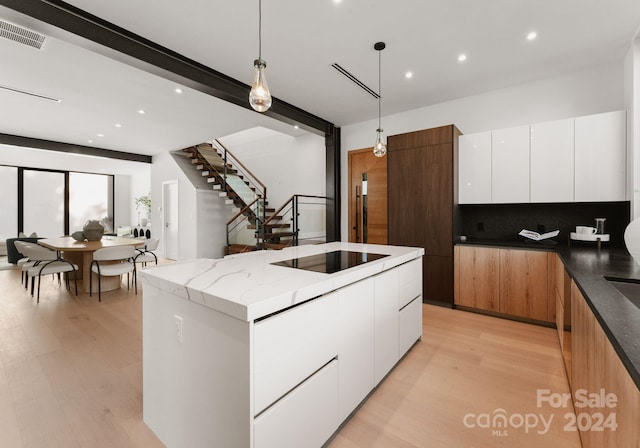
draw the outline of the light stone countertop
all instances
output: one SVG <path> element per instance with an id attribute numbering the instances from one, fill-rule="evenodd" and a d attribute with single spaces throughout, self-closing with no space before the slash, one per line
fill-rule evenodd
<path id="1" fill-rule="evenodd" d="M 300 246 L 274 251 L 261 251 L 230 255 L 221 259 L 197 259 L 150 267 L 139 272 L 143 282 L 187 300 L 203 305 L 244 321 L 251 321 L 340 288 L 423 256 L 425 250 L 421 248 L 336 242 L 324 244 Z M 280 261 L 331 252 L 338 250 L 384 254 L 390 256 L 331 274 L 321 273 L 269 264 Z"/>

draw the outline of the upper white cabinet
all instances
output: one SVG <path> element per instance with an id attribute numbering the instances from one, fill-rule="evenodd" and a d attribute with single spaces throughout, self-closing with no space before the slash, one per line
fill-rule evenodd
<path id="1" fill-rule="evenodd" d="M 491 136 L 491 132 L 483 132 L 474 134 L 462 135 L 459 138 L 459 203 L 468 204 L 492 203 L 491 189 L 492 177 Z"/>
<path id="2" fill-rule="evenodd" d="M 531 169 L 530 202 L 574 202 L 574 118 L 530 125 L 530 171 Z"/>
<path id="3" fill-rule="evenodd" d="M 576 202 L 601 201 L 622 201 L 626 199 L 626 114 L 624 110 L 576 118 L 575 123 L 575 198 Z"/>
<path id="4" fill-rule="evenodd" d="M 529 125 L 491 131 L 491 155 L 492 189 L 491 194 L 493 203 L 518 203 L 529 202 L 529 177 L 530 173 L 529 164 L 530 151 L 529 144 Z"/>
<path id="5" fill-rule="evenodd" d="M 504 203 L 594 202 L 626 200 L 626 158 L 626 111 L 611 112 L 459 136 L 459 204 Z"/>

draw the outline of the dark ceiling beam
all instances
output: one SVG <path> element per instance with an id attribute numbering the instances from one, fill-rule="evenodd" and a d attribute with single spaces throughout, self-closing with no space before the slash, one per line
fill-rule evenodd
<path id="1" fill-rule="evenodd" d="M 129 161 L 147 163 L 152 163 L 152 158 L 151 156 L 104 149 L 86 146 L 33 138 L 0 133 L 0 144 L 31 148 L 42 149 L 67 153 L 84 155 Z"/>
<path id="2" fill-rule="evenodd" d="M 73 43 L 95 52 L 102 52 L 93 43 L 106 47 L 108 54 L 102 53 L 132 66 L 242 107 L 251 110 L 248 100 L 250 86 L 116 25 L 59 0 L 0 0 L 1 5 L 39 20 L 83 39 L 74 39 Z M 334 124 L 274 97 L 271 108 L 264 114 L 278 120 L 321 135 L 334 134 Z M 68 41 L 69 37 L 61 38 Z"/>

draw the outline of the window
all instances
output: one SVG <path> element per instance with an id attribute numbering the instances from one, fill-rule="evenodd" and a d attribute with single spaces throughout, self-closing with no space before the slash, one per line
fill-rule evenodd
<path id="1" fill-rule="evenodd" d="M 61 172 L 31 170 L 25 169 L 23 179 L 23 232 L 29 235 L 35 231 L 39 236 L 58 237 L 65 234 L 65 174 Z"/>
<path id="2" fill-rule="evenodd" d="M 105 225 L 105 232 L 109 233 L 113 232 L 113 214 L 110 206 L 113 188 L 112 187 L 112 176 L 71 172 L 69 175 L 69 231 L 72 232 L 82 229 L 87 220 L 98 220 Z"/>
<path id="3" fill-rule="evenodd" d="M 8 238 L 16 237 L 18 233 L 18 205 L 17 196 L 18 198 L 17 188 L 18 184 L 17 179 L 17 167 L 0 166 L 0 208 L 2 211 L 2 217 L 0 220 L 0 240 L 4 240 Z"/>

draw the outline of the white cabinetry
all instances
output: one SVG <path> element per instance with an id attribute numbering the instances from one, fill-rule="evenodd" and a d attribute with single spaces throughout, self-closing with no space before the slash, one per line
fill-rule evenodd
<path id="1" fill-rule="evenodd" d="M 323 368 L 264 413 L 255 419 L 254 430 L 255 439 L 254 448 L 279 448 L 284 447 L 307 448 L 317 448 L 322 446 L 335 430 L 339 422 L 337 414 L 337 403 L 338 361 L 334 360 Z"/>
<path id="2" fill-rule="evenodd" d="M 420 337 L 422 332 L 422 301 L 420 295 L 400 310 L 399 318 L 400 328 L 398 351 L 402 357 Z"/>
<path id="3" fill-rule="evenodd" d="M 370 278 L 344 288 L 339 291 L 338 311 L 339 319 L 339 342 L 338 357 L 339 363 L 338 398 L 338 414 L 340 421 L 346 419 L 350 414 L 374 387 L 374 279 Z"/>
<path id="4" fill-rule="evenodd" d="M 626 147 L 626 111 L 611 112 L 492 131 L 459 136 L 459 204 L 498 203 L 520 203 L 626 201 L 627 154 Z M 486 190 L 490 183 L 490 191 Z"/>
<path id="5" fill-rule="evenodd" d="M 529 158 L 530 154 L 529 141 L 529 126 L 520 126 L 506 129 L 492 131 L 491 135 L 492 179 L 492 203 L 524 203 L 529 202 Z"/>
<path id="6" fill-rule="evenodd" d="M 380 382 L 396 363 L 398 359 L 399 324 L 398 319 L 398 271 L 402 268 L 398 268 L 380 274 L 374 278 L 375 300 L 375 311 L 374 309 L 375 323 L 374 327 L 375 335 L 375 353 L 374 380 L 376 384 Z"/>
<path id="7" fill-rule="evenodd" d="M 530 125 L 530 170 L 531 175 L 530 186 L 530 202 L 574 202 L 574 119 L 568 119 Z"/>
<path id="8" fill-rule="evenodd" d="M 626 197 L 626 114 L 624 110 L 576 118 L 575 123 L 575 198 L 576 202 L 601 201 L 624 201 Z"/>
<path id="9" fill-rule="evenodd" d="M 468 204 L 477 204 L 488 203 L 492 202 L 491 189 L 492 176 L 491 131 L 460 136 L 458 148 L 459 152 L 459 203 Z"/>
<path id="10" fill-rule="evenodd" d="M 192 279 L 194 269 L 212 270 L 210 263 L 194 260 L 182 265 L 143 274 L 143 397 L 144 421 L 167 447 L 320 448 L 422 335 L 422 251 L 417 254 L 411 249 L 412 258 L 403 253 L 386 258 L 385 264 L 359 273 L 357 269 L 311 283 L 298 278 L 319 279 L 320 274 L 302 272 L 292 269 L 289 275 L 303 287 L 289 293 L 294 298 L 308 287 L 315 292 L 299 303 L 241 318 L 187 299 L 183 284 L 184 272 Z M 184 320 L 184 341 L 177 341 L 173 330 L 176 315 Z M 258 275 L 265 254 L 248 254 L 243 260 L 259 259 L 248 271 Z M 229 264 L 242 259 L 238 257 L 218 261 Z M 180 278 L 165 283 L 168 274 Z M 266 306 L 270 303 L 266 297 L 259 305 Z"/>
<path id="11" fill-rule="evenodd" d="M 398 289 L 400 293 L 398 297 L 397 309 L 399 310 L 399 319 L 398 356 L 400 359 L 417 340 L 421 338 L 422 332 L 422 260 L 418 259 L 400 266 L 397 270 L 398 274 L 399 285 Z"/>
<path id="12" fill-rule="evenodd" d="M 254 404 L 255 414 L 262 412 L 265 408 L 287 393 L 294 386 L 300 383 L 336 356 L 338 349 L 338 293 L 331 293 L 318 300 L 314 300 L 255 323 L 254 328 Z"/>

